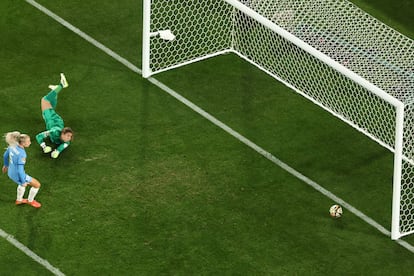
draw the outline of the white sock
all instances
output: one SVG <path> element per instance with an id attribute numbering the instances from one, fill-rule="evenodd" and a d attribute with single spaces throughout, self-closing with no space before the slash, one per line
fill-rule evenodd
<path id="1" fill-rule="evenodd" d="M 26 187 L 21 185 L 18 185 L 17 188 L 17 196 L 16 200 L 18 201 L 22 201 L 23 199 L 23 198 L 25 191 Z"/>
<path id="2" fill-rule="evenodd" d="M 29 190 L 28 201 L 31 202 L 33 201 L 35 197 L 38 192 L 39 188 L 37 188 L 31 187 L 30 192 Z"/>

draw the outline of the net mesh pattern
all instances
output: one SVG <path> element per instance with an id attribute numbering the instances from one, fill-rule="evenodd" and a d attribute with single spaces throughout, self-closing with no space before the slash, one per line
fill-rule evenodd
<path id="1" fill-rule="evenodd" d="M 150 38 L 150 70 L 152 74 L 205 58 L 226 51 L 232 51 L 244 58 L 351 125 L 392 151 L 395 147 L 396 108 L 361 86 L 232 6 L 224 0 L 151 0 L 150 32 L 170 29 L 177 38 L 173 41 L 165 41 L 156 37 Z M 240 2 L 293 35 L 402 102 L 405 106 L 404 121 L 402 178 L 401 183 L 400 229 L 402 235 L 414 232 L 414 106 L 414 41 L 401 34 L 377 20 L 348 1 L 326 0 L 303 1 L 295 0 L 240 0 Z"/>

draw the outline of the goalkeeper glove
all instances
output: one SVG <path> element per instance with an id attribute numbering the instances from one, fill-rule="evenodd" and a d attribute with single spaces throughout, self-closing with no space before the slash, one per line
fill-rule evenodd
<path id="1" fill-rule="evenodd" d="M 56 150 L 55 150 L 51 153 L 51 157 L 55 159 L 59 156 L 60 152 Z"/>
<path id="2" fill-rule="evenodd" d="M 43 148 L 43 152 L 46 153 L 48 153 L 52 151 L 52 148 L 49 146 L 45 146 L 47 147 Z"/>
<path id="3" fill-rule="evenodd" d="M 48 153 L 52 151 L 52 149 L 49 145 L 48 147 L 44 142 L 41 144 L 40 145 L 42 148 L 44 153 Z"/>

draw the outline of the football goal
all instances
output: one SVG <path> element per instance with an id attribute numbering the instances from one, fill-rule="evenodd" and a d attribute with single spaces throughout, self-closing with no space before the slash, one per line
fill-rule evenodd
<path id="1" fill-rule="evenodd" d="M 396 239 L 414 232 L 414 45 L 414 41 L 377 20 L 349 2 L 333 0 L 299 1 L 283 0 L 144 0 L 143 29 L 143 76 L 147 77 L 160 72 L 225 53 L 233 53 L 244 59 L 385 147 L 394 154 L 391 238 Z"/>

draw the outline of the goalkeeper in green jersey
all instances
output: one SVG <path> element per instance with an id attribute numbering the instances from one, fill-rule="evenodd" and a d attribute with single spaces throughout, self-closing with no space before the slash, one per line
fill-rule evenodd
<path id="1" fill-rule="evenodd" d="M 51 153 L 51 158 L 57 158 L 61 152 L 69 146 L 73 138 L 73 133 L 72 129 L 68 127 L 64 127 L 64 122 L 62 118 L 56 113 L 55 109 L 57 104 L 58 94 L 62 89 L 68 87 L 68 83 L 63 73 L 60 73 L 61 79 L 59 85 L 48 85 L 51 90 L 48 94 L 41 99 L 41 104 L 42 116 L 45 122 L 46 126 L 46 130 L 36 135 L 36 139 L 42 149 L 44 153 Z M 52 152 L 52 147 L 46 145 L 45 140 L 48 136 L 51 142 L 57 146 Z"/>

